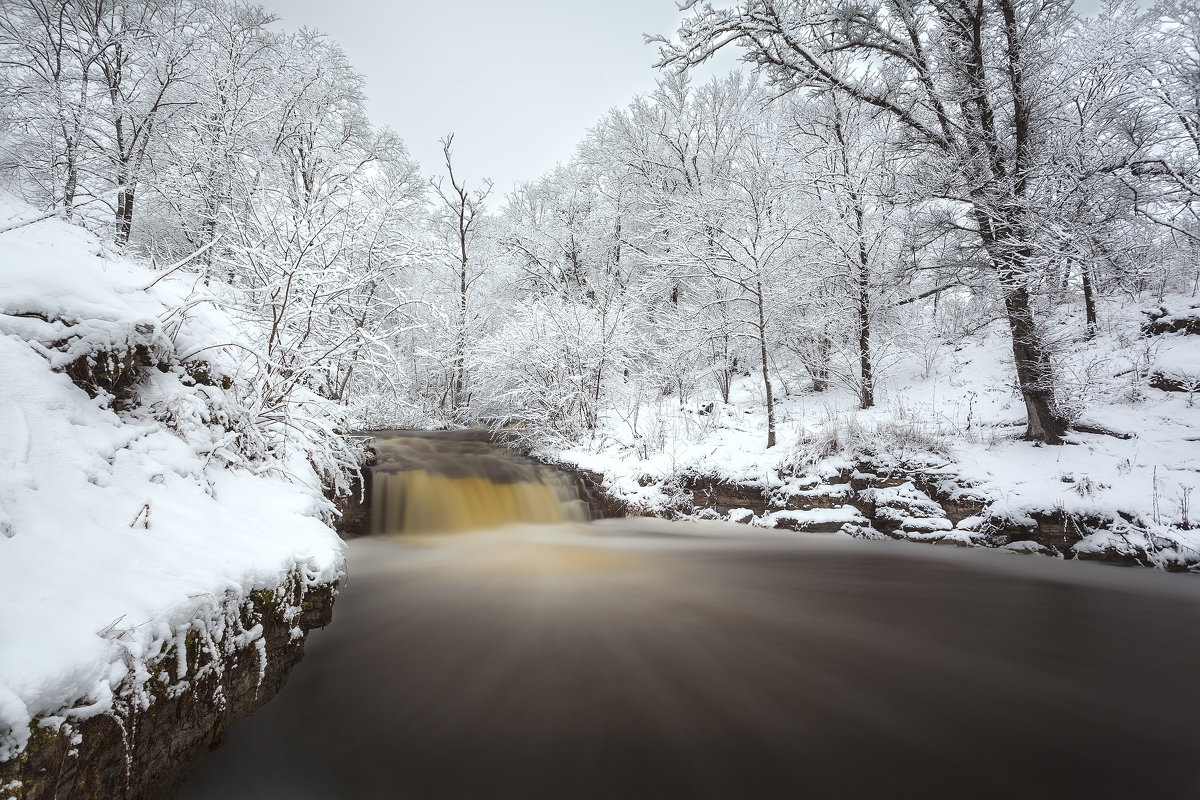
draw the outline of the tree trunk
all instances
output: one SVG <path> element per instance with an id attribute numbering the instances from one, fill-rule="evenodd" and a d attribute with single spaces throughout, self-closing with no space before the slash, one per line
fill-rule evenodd
<path id="1" fill-rule="evenodd" d="M 860 408 L 867 409 L 874 405 L 873 369 L 870 344 L 869 254 L 864 237 L 863 212 L 862 206 L 856 194 L 852 193 L 855 204 L 856 225 L 858 242 L 858 271 L 857 278 L 858 300 L 857 304 L 861 382 L 860 387 Z"/>
<path id="2" fill-rule="evenodd" d="M 996 273 L 1002 290 L 1011 333 L 1015 369 L 1027 412 L 1026 440 L 1041 440 L 1047 444 L 1060 444 L 1068 426 L 1056 411 L 1052 365 L 1037 328 L 1026 282 L 1029 270 L 1025 267 L 1033 257 L 1029 246 L 1016 221 L 1020 212 L 1013 209 L 1002 209 L 1005 213 L 994 215 L 988 211 L 986 204 L 977 202 L 972 212 L 982 240 Z"/>
<path id="3" fill-rule="evenodd" d="M 1090 267 L 1086 262 L 1081 267 L 1081 276 L 1084 299 L 1086 320 L 1085 340 L 1092 340 L 1096 334 L 1098 321 Z"/>
<path id="4" fill-rule="evenodd" d="M 1026 439 L 1043 441 L 1048 444 L 1060 444 L 1067 427 L 1055 410 L 1051 364 L 1036 329 L 1027 289 L 1020 287 L 1006 291 L 1004 300 L 1011 332 L 1015 366 L 1027 413 Z"/>
<path id="5" fill-rule="evenodd" d="M 72 218 L 74 202 L 77 191 L 78 169 L 74 155 L 68 152 L 67 161 L 67 176 L 65 181 L 63 202 L 65 210 L 65 215 L 67 219 Z"/>
<path id="6" fill-rule="evenodd" d="M 115 217 L 116 230 L 115 241 L 117 245 L 124 246 L 129 243 L 134 207 L 135 192 L 131 186 L 122 184 L 118 192 L 117 206 Z"/>
<path id="7" fill-rule="evenodd" d="M 874 403 L 873 369 L 871 361 L 870 342 L 870 331 L 865 298 L 860 301 L 859 312 L 859 341 L 861 378 L 860 393 L 860 408 L 865 409 L 872 407 Z"/>
<path id="8" fill-rule="evenodd" d="M 828 380 L 829 370 L 828 363 L 829 355 L 832 345 L 830 338 L 823 329 L 816 337 L 816 358 L 812 359 L 813 363 L 805 365 L 809 372 L 812 379 L 812 391 L 817 392 L 825 392 L 828 387 Z"/>
<path id="9" fill-rule="evenodd" d="M 762 373 L 764 384 L 767 417 L 768 433 L 767 448 L 775 447 L 776 441 L 776 432 L 773 395 L 770 381 L 766 337 L 764 302 L 762 286 L 760 280 L 756 285 L 756 296 L 758 311 L 758 328 Z"/>
<path id="10" fill-rule="evenodd" d="M 454 384 L 454 390 L 453 407 L 456 409 L 460 407 L 464 390 L 465 378 L 465 348 L 467 332 L 468 300 L 467 271 L 467 260 L 465 254 L 465 238 L 462 246 L 464 252 L 460 274 L 460 289 L 459 328 L 456 346 L 456 372 Z"/>

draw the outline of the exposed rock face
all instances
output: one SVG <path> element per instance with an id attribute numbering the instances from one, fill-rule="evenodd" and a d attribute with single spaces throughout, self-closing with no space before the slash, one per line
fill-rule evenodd
<path id="1" fill-rule="evenodd" d="M 370 532 L 369 514 L 371 505 L 372 473 L 369 468 L 373 463 L 373 459 L 362 467 L 361 477 L 352 481 L 351 492 L 347 497 L 330 497 L 340 511 L 340 515 L 333 526 L 344 541 L 366 535 Z"/>
<path id="2" fill-rule="evenodd" d="M 604 491 L 602 487 L 603 475 L 593 471 L 553 464 L 548 464 L 552 467 L 569 476 L 574 484 L 581 500 L 587 505 L 590 519 L 621 518 L 629 515 L 629 509 L 625 503 Z"/>
<path id="3" fill-rule="evenodd" d="M 696 476 L 686 478 L 683 483 L 683 488 L 691 493 L 694 508 L 711 508 L 721 515 L 728 515 L 733 509 L 747 508 L 754 514 L 761 515 L 767 512 L 768 503 L 762 491 L 707 477 Z"/>
<path id="4" fill-rule="evenodd" d="M 306 632 L 330 623 L 337 584 L 308 585 L 299 574 L 293 574 L 278 591 L 257 591 L 238 601 L 228 601 L 207 618 L 195 620 L 180 632 L 184 653 L 175 645 L 146 665 L 151 677 L 140 684 L 123 684 L 114 702 L 114 712 L 79 721 L 37 720 L 28 747 L 13 760 L 0 764 L 0 797 L 21 800 L 156 800 L 174 797 L 189 769 L 220 743 L 232 726 L 264 704 L 282 689 L 293 666 L 302 658 Z"/>

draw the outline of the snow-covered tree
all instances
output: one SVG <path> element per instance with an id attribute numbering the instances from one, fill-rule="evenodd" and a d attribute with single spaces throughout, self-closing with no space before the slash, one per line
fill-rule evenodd
<path id="1" fill-rule="evenodd" d="M 869 6 L 840 0 L 745 0 L 731 8 L 717 8 L 694 0 L 684 5 L 694 13 L 681 25 L 677 41 L 662 40 L 660 67 L 686 67 L 704 62 L 725 45 L 743 46 L 745 60 L 764 72 L 775 92 L 829 91 L 890 117 L 903 132 L 909 153 L 927 162 L 927 194 L 961 203 L 960 224 L 972 226 L 998 283 L 1011 331 L 1016 372 L 1027 411 L 1027 438 L 1059 443 L 1067 423 L 1057 407 L 1051 356 L 1036 321 L 1034 297 L 1047 261 L 1034 230 L 1040 214 L 1039 181 L 1051 165 L 1047 145 L 1054 110 L 1045 89 L 1061 79 L 1058 50 L 1072 21 L 1069 2 L 933 0 L 894 0 Z"/>

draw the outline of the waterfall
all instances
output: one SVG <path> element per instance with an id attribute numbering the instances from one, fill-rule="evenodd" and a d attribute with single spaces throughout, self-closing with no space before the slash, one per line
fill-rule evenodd
<path id="1" fill-rule="evenodd" d="M 571 483 L 559 473 L 534 461 L 513 455 L 481 435 L 470 432 L 425 433 L 421 432 L 391 432 L 376 436 L 377 465 L 373 468 L 371 498 L 371 531 L 374 535 L 455 532 L 492 528 L 515 523 L 547 524 L 587 520 L 587 511 Z"/>

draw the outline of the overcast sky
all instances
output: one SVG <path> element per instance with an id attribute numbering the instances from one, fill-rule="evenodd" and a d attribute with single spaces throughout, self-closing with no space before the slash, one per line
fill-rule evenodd
<path id="1" fill-rule="evenodd" d="M 441 169 L 440 136 L 455 131 L 455 170 L 471 180 L 492 177 L 498 197 L 510 190 L 514 182 L 534 179 L 571 155 L 578 140 L 611 108 L 627 104 L 635 94 L 654 89 L 656 49 L 643 43 L 643 33 L 673 33 L 681 16 L 672 0 L 392 0 L 260 0 L 288 30 L 306 26 L 323 30 L 342 45 L 354 66 L 366 77 L 371 119 L 397 130 L 427 175 Z M 737 64 L 733 53 L 719 64 L 723 72 Z"/>
<path id="2" fill-rule="evenodd" d="M 608 110 L 654 88 L 656 48 L 644 44 L 643 33 L 673 34 L 681 17 L 674 0 L 258 0 L 277 15 L 285 28 L 314 27 L 330 35 L 344 47 L 352 63 L 366 78 L 371 120 L 397 130 L 427 175 L 442 171 L 439 137 L 455 131 L 455 170 L 472 182 L 484 177 L 493 178 L 497 200 L 518 181 L 532 180 L 570 157 L 581 138 Z M 698 80 L 739 65 L 732 50 L 699 74 Z M 1100 0 L 1083 0 L 1076 5 L 1083 13 L 1094 13 Z"/>

